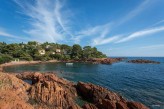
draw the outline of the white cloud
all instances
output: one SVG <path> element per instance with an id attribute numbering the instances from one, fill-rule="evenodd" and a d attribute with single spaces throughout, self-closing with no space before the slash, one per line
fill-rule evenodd
<path id="1" fill-rule="evenodd" d="M 93 45 L 92 43 L 93 46 L 106 44 L 109 43 L 116 41 L 122 36 L 120 35 L 115 36 L 106 38 L 97 38 L 93 40 Z"/>
<path id="2" fill-rule="evenodd" d="M 153 34 L 159 32 L 164 31 L 164 26 L 160 27 L 156 27 L 149 29 L 143 30 L 133 33 L 126 37 L 117 41 L 116 43 L 126 42 L 127 41 L 132 40 L 139 37 L 143 37 L 144 36 Z"/>
<path id="3" fill-rule="evenodd" d="M 53 42 L 62 41 L 64 40 L 66 35 L 72 36 L 70 32 L 69 33 L 68 28 L 67 26 L 69 22 L 69 20 L 65 19 L 65 18 L 69 17 L 67 13 L 68 12 L 63 11 L 62 9 L 64 5 L 60 0 L 38 0 L 31 2 L 23 0 L 15 0 L 15 1 L 21 8 L 22 9 L 24 14 L 29 17 L 28 23 L 29 22 L 31 26 L 30 29 L 27 29 L 24 31 L 35 39 L 37 39 L 43 42 L 46 41 Z"/>

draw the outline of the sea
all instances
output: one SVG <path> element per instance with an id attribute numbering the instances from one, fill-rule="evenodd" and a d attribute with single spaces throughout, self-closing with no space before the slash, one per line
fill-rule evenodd
<path id="1" fill-rule="evenodd" d="M 78 63 L 73 63 L 73 65 L 69 65 L 65 63 L 44 63 L 28 65 L 18 65 L 6 67 L 3 69 L 7 72 L 14 72 L 16 73 L 29 71 L 32 72 L 52 72 L 58 75 L 59 76 L 71 81 L 76 82 L 80 81 L 93 83 L 94 84 L 102 86 L 117 93 L 121 95 L 125 98 L 132 101 L 136 101 L 140 102 L 144 104 L 152 109 L 164 109 L 164 57 L 126 57 L 126 59 L 120 62 L 114 63 L 110 65 L 100 64 Z M 144 59 L 156 61 L 160 62 L 160 64 L 144 64 L 128 63 L 127 61 L 133 59 Z"/>

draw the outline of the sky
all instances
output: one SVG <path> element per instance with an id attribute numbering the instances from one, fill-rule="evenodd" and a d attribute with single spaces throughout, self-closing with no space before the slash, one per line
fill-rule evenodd
<path id="1" fill-rule="evenodd" d="M 90 45 L 88 46 L 97 47 L 101 51 L 109 56 L 137 56 L 160 57 L 164 57 L 164 0 L 0 0 L 0 42 L 15 43 L 32 41 L 45 42 L 51 42 L 71 45 L 75 44 L 79 44 L 82 46 Z"/>

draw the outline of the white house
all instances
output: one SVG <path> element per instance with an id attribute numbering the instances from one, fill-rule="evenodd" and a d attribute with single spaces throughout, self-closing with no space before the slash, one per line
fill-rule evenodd
<path id="1" fill-rule="evenodd" d="M 61 53 L 61 50 L 60 49 L 56 49 L 56 53 Z"/>
<path id="2" fill-rule="evenodd" d="M 41 49 L 40 51 L 39 49 L 39 53 L 40 55 L 44 55 L 45 54 L 45 50 L 44 49 Z"/>
<path id="3" fill-rule="evenodd" d="M 52 54 L 57 54 L 54 52 L 52 52 Z"/>

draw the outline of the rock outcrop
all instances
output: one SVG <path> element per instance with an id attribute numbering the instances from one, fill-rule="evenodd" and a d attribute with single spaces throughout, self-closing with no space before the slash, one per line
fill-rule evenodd
<path id="1" fill-rule="evenodd" d="M 153 61 L 149 60 L 137 59 L 135 60 L 131 60 L 127 62 L 132 63 L 136 63 L 147 64 L 145 63 L 149 64 L 147 63 L 154 64 L 160 64 L 160 62 Z"/>
<path id="2" fill-rule="evenodd" d="M 124 58 L 92 58 L 94 59 L 90 59 L 86 61 L 94 64 L 112 64 L 113 63 L 122 61 Z"/>
<path id="3" fill-rule="evenodd" d="M 75 104 L 74 100 L 77 95 L 76 90 L 73 83 L 61 78 L 59 78 L 55 75 L 50 73 L 42 73 L 44 74 L 38 73 L 21 73 L 23 74 L 18 74 L 17 77 L 21 79 L 32 80 L 32 85 L 30 91 L 29 89 L 29 94 L 30 98 L 34 100 L 38 103 L 40 104 L 44 104 L 48 106 L 49 107 L 54 107 L 64 109 L 62 108 L 67 109 L 76 105 L 76 102 Z"/>
<path id="4" fill-rule="evenodd" d="M 0 109 L 33 109 L 33 106 L 31 104 L 27 103 L 29 99 L 29 98 L 26 91 L 30 88 L 30 85 L 29 85 L 21 80 L 12 75 L 3 73 L 0 72 Z"/>
<path id="5" fill-rule="evenodd" d="M 126 100 L 121 96 L 111 91 L 110 91 L 107 89 L 100 86 L 97 86 L 93 84 L 88 83 L 78 82 L 77 87 L 77 89 L 80 95 L 85 99 L 94 104 L 88 104 L 84 105 L 84 108 L 87 109 L 97 109 L 95 108 L 102 109 L 147 109 L 149 108 L 140 103 L 136 102 L 130 102 Z"/>
<path id="6" fill-rule="evenodd" d="M 140 103 L 125 100 L 123 97 L 103 87 L 88 83 L 79 82 L 75 84 L 62 78 L 57 77 L 55 74 L 49 73 L 40 73 L 24 72 L 26 73 L 16 74 L 10 74 L 0 73 L 0 109 L 147 109 L 149 108 Z M 82 97 L 85 102 L 85 104 L 80 107 L 76 100 L 78 97 Z M 27 80 L 32 82 L 28 82 L 31 84 L 26 83 Z"/>
<path id="7" fill-rule="evenodd" d="M 3 72 L 3 67 L 0 66 L 0 72 Z"/>

